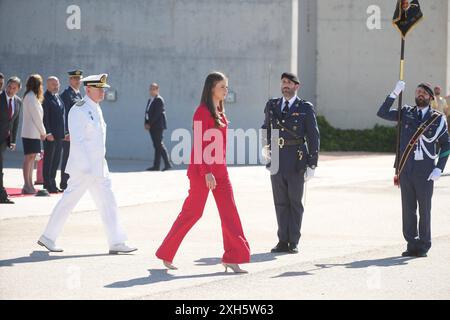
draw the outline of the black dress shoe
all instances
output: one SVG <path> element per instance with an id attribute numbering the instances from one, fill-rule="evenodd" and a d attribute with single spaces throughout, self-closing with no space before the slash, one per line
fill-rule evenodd
<path id="1" fill-rule="evenodd" d="M 172 166 L 167 166 L 163 168 L 162 171 L 166 171 L 172 169 Z"/>
<path id="2" fill-rule="evenodd" d="M 159 171 L 159 168 L 151 167 L 150 167 L 145 170 L 147 171 Z"/>
<path id="3" fill-rule="evenodd" d="M 408 250 L 402 253 L 402 257 L 413 257 L 417 256 L 417 253 L 412 251 L 408 251 Z"/>
<path id="4" fill-rule="evenodd" d="M 427 252 L 421 251 L 420 251 L 416 253 L 416 257 L 423 258 L 427 257 Z"/>
<path id="5" fill-rule="evenodd" d="M 15 203 L 8 198 L 2 198 L 1 200 L 0 198 L 0 203 L 3 204 L 13 204 Z"/>
<path id="6" fill-rule="evenodd" d="M 271 253 L 288 253 L 289 251 L 289 247 L 287 243 L 283 242 L 279 242 L 271 251 Z"/>
<path id="7" fill-rule="evenodd" d="M 298 248 L 297 244 L 290 243 L 289 246 L 289 253 L 294 254 L 298 254 L 299 251 Z"/>

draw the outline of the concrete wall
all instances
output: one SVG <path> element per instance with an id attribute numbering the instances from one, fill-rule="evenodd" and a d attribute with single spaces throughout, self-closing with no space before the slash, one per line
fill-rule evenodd
<path id="1" fill-rule="evenodd" d="M 108 125 L 108 156 L 113 158 L 152 159 L 153 151 L 149 136 L 143 129 L 143 115 L 148 93 L 148 83 L 155 81 L 161 84 L 161 94 L 166 99 L 169 128 L 164 139 L 171 148 L 170 135 L 175 128 L 191 128 L 192 114 L 199 101 L 204 78 L 212 70 L 221 70 L 230 77 L 230 90 L 236 93 L 237 103 L 226 105 L 232 128 L 260 128 L 266 98 L 280 95 L 279 75 L 292 66 L 292 0 L 77 0 L 0 0 L 0 71 L 7 76 L 18 75 L 25 81 L 28 74 L 57 75 L 67 85 L 66 71 L 80 66 L 87 74 L 106 72 L 110 74 L 109 81 L 118 95 L 118 101 L 103 103 L 104 114 Z M 299 95 L 315 103 L 318 111 L 329 119 L 332 125 L 342 128 L 370 128 L 376 123 L 387 124 L 375 116 L 378 106 L 397 81 L 399 69 L 400 35 L 391 23 L 395 0 L 300 0 L 298 18 L 298 72 L 303 85 Z M 425 18 L 408 37 L 406 49 L 406 103 L 413 103 L 413 91 L 418 82 L 425 81 L 450 87 L 450 0 L 421 1 Z M 381 30 L 367 30 L 367 7 L 374 4 L 380 6 L 382 21 Z M 67 6 L 77 4 L 81 9 L 81 30 L 67 30 Z"/>
<path id="2" fill-rule="evenodd" d="M 79 66 L 88 74 L 109 72 L 109 81 L 119 96 L 117 102 L 103 102 L 103 108 L 108 127 L 108 157 L 148 159 L 153 158 L 153 151 L 148 133 L 143 130 L 143 116 L 147 99 L 149 82 L 157 81 L 161 87 L 161 94 L 166 100 L 169 129 L 166 133 L 166 143 L 170 146 L 170 132 L 176 128 L 191 128 L 192 114 L 199 101 L 204 80 L 208 72 L 219 69 L 229 76 L 229 88 L 236 93 L 237 103 L 227 105 L 227 113 L 234 128 L 259 128 L 263 118 L 263 108 L 268 97 L 279 95 L 279 77 L 281 72 L 289 69 L 291 49 L 291 0 L 234 0 L 222 1 L 200 0 L 80 0 L 76 1 L 58 0 L 0 0 L 0 69 L 7 77 L 16 74 L 25 80 L 28 75 L 36 72 L 44 76 L 57 75 L 67 85 L 65 71 Z M 67 30 L 66 25 L 66 9 L 72 3 L 81 7 L 81 30 Z"/>
<path id="3" fill-rule="evenodd" d="M 447 95 L 450 95 L 450 1 L 448 2 L 447 19 L 447 28 L 446 39 L 445 39 L 447 43 L 447 84 L 444 92 L 447 92 Z"/>
<path id="4" fill-rule="evenodd" d="M 299 57 L 298 72 L 300 80 L 302 84 L 299 94 L 302 98 L 312 102 L 314 104 L 316 104 L 317 66 L 317 0 L 302 0 L 299 5 L 300 16 L 299 21 Z"/>
<path id="5" fill-rule="evenodd" d="M 399 77 L 400 33 L 392 26 L 391 21 L 395 7 L 395 1 L 391 0 L 318 0 L 317 77 L 317 109 L 328 118 L 332 125 L 342 128 L 370 128 L 376 123 L 388 124 L 374 115 L 381 103 L 394 86 Z M 405 74 L 407 85 L 405 103 L 414 103 L 414 91 L 417 84 L 424 81 L 445 86 L 449 67 L 447 45 L 448 38 L 449 0 L 434 0 L 432 1 L 420 1 L 425 18 L 407 37 Z M 378 5 L 381 9 L 382 23 L 381 30 L 368 30 L 366 23 L 368 16 L 366 9 L 373 4 Z"/>

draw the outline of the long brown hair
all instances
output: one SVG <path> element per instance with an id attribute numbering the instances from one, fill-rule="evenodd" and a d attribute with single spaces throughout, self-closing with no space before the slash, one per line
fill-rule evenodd
<path id="1" fill-rule="evenodd" d="M 25 97 L 27 93 L 31 92 L 35 93 L 36 96 L 38 100 L 42 103 L 43 99 L 43 80 L 40 74 L 33 74 L 28 77 L 26 84 L 26 90 L 24 96 Z"/>
<path id="2" fill-rule="evenodd" d="M 207 106 L 208 110 L 210 111 L 211 115 L 214 119 L 216 127 L 224 127 L 225 125 L 222 120 L 220 116 L 225 114 L 224 102 L 222 99 L 219 104 L 218 111 L 216 111 L 216 107 L 213 102 L 212 91 L 216 84 L 221 81 L 227 80 L 226 76 L 220 72 L 212 72 L 206 77 L 201 98 L 201 103 Z"/>

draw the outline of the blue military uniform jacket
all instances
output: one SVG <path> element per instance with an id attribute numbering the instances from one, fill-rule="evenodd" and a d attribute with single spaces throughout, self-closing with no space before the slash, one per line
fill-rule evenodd
<path id="1" fill-rule="evenodd" d="M 76 103 L 82 99 L 82 97 L 80 93 L 76 93 L 74 89 L 70 86 L 69 87 L 65 89 L 63 93 L 62 92 L 61 97 L 65 106 L 65 133 L 67 134 L 69 133 L 68 122 L 68 115 L 70 110 L 73 106 Z"/>
<path id="2" fill-rule="evenodd" d="M 309 101 L 302 100 L 297 97 L 286 116 L 282 117 L 282 98 L 270 99 L 267 103 L 265 109 L 265 120 L 261 128 L 267 130 L 267 138 L 266 143 L 272 141 L 271 148 L 279 148 L 279 172 L 286 173 L 298 172 L 306 169 L 307 166 L 313 167 L 317 166 L 318 160 L 318 154 L 320 146 L 320 136 L 315 113 L 313 105 Z M 291 140 L 303 139 L 306 143 L 300 145 L 285 146 L 281 148 L 278 145 L 278 140 L 273 138 L 277 136 L 273 129 L 278 129 L 278 137 L 286 141 Z M 274 153 L 272 149 L 272 163 L 274 160 Z"/>
<path id="3" fill-rule="evenodd" d="M 65 107 L 63 102 L 61 98 L 57 95 L 52 94 L 48 91 L 44 94 L 43 107 L 44 114 L 43 118 L 43 122 L 46 129 L 47 133 L 51 133 L 55 139 L 63 139 L 65 135 Z"/>
<path id="4" fill-rule="evenodd" d="M 401 109 L 401 125 L 400 148 L 400 156 L 402 155 L 411 139 L 422 123 L 426 122 L 432 115 L 432 113 L 438 113 L 438 117 L 434 123 L 424 133 L 417 142 L 407 160 L 402 173 L 413 173 L 417 175 L 429 176 L 433 169 L 437 167 L 443 171 L 449 156 L 450 151 L 450 141 L 447 122 L 444 115 L 430 107 L 420 122 L 418 116 L 418 108 L 405 105 Z M 391 109 L 395 99 L 388 97 L 379 109 L 377 115 L 386 120 L 397 121 L 398 115 L 397 109 Z"/>

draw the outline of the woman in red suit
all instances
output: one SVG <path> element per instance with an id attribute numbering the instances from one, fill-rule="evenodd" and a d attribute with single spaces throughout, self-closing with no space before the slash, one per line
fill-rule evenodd
<path id="1" fill-rule="evenodd" d="M 189 194 L 184 203 L 181 211 L 168 234 L 157 251 L 156 256 L 163 261 L 164 265 L 169 269 L 176 269 L 172 262 L 175 255 L 182 241 L 187 233 L 202 216 L 210 189 L 215 199 L 221 221 L 224 249 L 222 260 L 226 272 L 228 267 L 237 273 L 248 273 L 238 266 L 242 263 L 248 263 L 250 259 L 250 250 L 249 245 L 244 235 L 240 219 L 235 204 L 232 187 L 229 178 L 226 165 L 226 143 L 227 119 L 224 112 L 224 100 L 228 91 L 227 78 L 221 73 L 215 72 L 208 75 L 205 81 L 201 101 L 193 116 L 194 128 L 194 137 L 190 163 L 187 173 L 190 183 Z"/>

